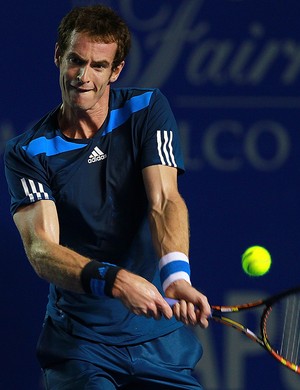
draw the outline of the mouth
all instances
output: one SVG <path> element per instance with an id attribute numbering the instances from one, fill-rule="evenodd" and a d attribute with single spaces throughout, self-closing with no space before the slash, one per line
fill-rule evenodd
<path id="1" fill-rule="evenodd" d="M 90 89 L 79 87 L 81 86 L 75 86 L 71 85 L 72 90 L 74 90 L 79 93 L 86 93 L 92 91 L 93 89 L 88 88 Z"/>

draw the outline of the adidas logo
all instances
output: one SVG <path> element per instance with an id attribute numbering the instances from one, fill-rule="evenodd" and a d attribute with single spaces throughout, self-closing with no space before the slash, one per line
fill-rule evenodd
<path id="1" fill-rule="evenodd" d="M 88 162 L 89 164 L 106 159 L 107 158 L 107 154 L 104 153 L 96 146 L 92 152 L 92 153 L 89 157 Z"/>

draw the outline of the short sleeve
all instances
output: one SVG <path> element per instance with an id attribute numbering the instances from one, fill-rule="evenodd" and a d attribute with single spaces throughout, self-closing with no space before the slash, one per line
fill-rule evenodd
<path id="1" fill-rule="evenodd" d="M 11 198 L 11 205 L 10 209 L 12 214 L 14 214 L 20 206 L 24 206 L 42 200 L 54 200 L 47 177 L 46 170 L 38 158 L 29 156 L 20 144 L 16 143 L 15 138 L 7 143 L 4 156 L 5 168 L 5 173 L 9 191 Z"/>
<path id="2" fill-rule="evenodd" d="M 177 124 L 174 115 L 166 98 L 157 88 L 153 93 L 151 98 L 144 136 L 143 140 L 142 155 L 142 168 L 152 165 L 164 165 L 177 168 L 180 172 L 184 172 L 184 166 L 180 143 L 180 139 Z"/>

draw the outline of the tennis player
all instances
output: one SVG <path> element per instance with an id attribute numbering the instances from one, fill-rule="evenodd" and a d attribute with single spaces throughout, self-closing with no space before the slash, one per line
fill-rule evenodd
<path id="1" fill-rule="evenodd" d="M 210 310 L 206 297 L 190 285 L 189 248 L 189 232 L 187 208 L 177 189 L 177 175 L 184 170 L 176 123 L 167 100 L 158 89 L 110 88 L 120 75 L 130 47 L 130 35 L 127 26 L 113 10 L 105 6 L 75 7 L 64 17 L 58 29 L 58 39 L 55 50 L 55 63 L 59 70 L 62 103 L 44 116 L 34 127 L 8 142 L 5 157 L 7 179 L 11 196 L 11 212 L 22 239 L 27 256 L 37 275 L 50 283 L 49 299 L 44 323 L 37 349 L 38 358 L 44 373 L 46 388 L 56 390 L 111 389 L 203 389 L 191 373 L 202 354 L 202 347 L 186 325 L 199 325 L 206 329 Z M 164 296 L 181 300 L 172 310 L 164 300 Z"/>

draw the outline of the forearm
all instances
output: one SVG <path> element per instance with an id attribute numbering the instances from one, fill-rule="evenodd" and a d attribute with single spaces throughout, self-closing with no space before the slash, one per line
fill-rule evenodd
<path id="1" fill-rule="evenodd" d="M 41 201 L 20 209 L 14 216 L 14 220 L 21 236 L 26 253 L 29 260 L 36 273 L 42 278 L 63 288 L 76 292 L 83 292 L 80 279 L 81 270 L 89 261 L 89 259 L 77 253 L 70 249 L 59 244 L 59 224 L 55 204 L 51 201 Z"/>
<path id="2" fill-rule="evenodd" d="M 62 246 L 56 243 L 49 241 L 40 239 L 36 239 L 34 243 L 29 247 L 25 248 L 28 258 L 36 273 L 42 278 L 58 286 L 71 291 L 80 293 L 84 293 L 82 286 L 80 277 L 82 269 L 90 260 L 68 248 Z"/>
<path id="3" fill-rule="evenodd" d="M 169 270 L 169 276 L 166 277 L 165 273 L 161 271 L 161 280 L 165 295 L 169 297 L 178 299 L 180 303 L 178 303 L 173 309 L 176 319 L 186 324 L 190 324 L 194 325 L 198 324 L 205 328 L 208 326 L 208 318 L 210 314 L 210 307 L 206 297 L 201 293 L 191 286 L 190 281 L 188 260 L 187 258 L 189 250 L 189 228 L 187 207 L 179 194 L 174 198 L 165 201 L 162 207 L 152 207 L 150 211 L 150 224 L 155 247 L 160 258 L 160 266 L 163 267 L 162 263 L 167 259 L 169 266 L 174 256 L 176 262 L 181 261 L 181 275 L 177 274 L 178 268 L 175 266 L 174 274 L 172 276 L 172 266 Z M 194 308 L 196 305 L 199 308 L 196 313 Z"/>
<path id="4" fill-rule="evenodd" d="M 188 256 L 189 250 L 189 234 L 188 211 L 185 203 L 178 191 L 177 184 L 177 170 L 173 168 L 159 165 L 145 168 L 143 172 L 145 187 L 149 202 L 149 220 L 153 243 L 160 261 L 159 260 L 160 277 L 162 286 L 165 292 L 169 285 L 175 281 L 180 279 L 186 284 L 190 285 L 190 272 Z"/>
<path id="5" fill-rule="evenodd" d="M 149 218 L 152 237 L 155 249 L 160 258 L 170 252 L 181 252 L 188 256 L 189 248 L 189 231 L 188 212 L 184 201 L 178 193 L 177 195 L 167 199 L 163 199 L 161 204 L 155 205 L 152 206 L 149 212 Z"/>

